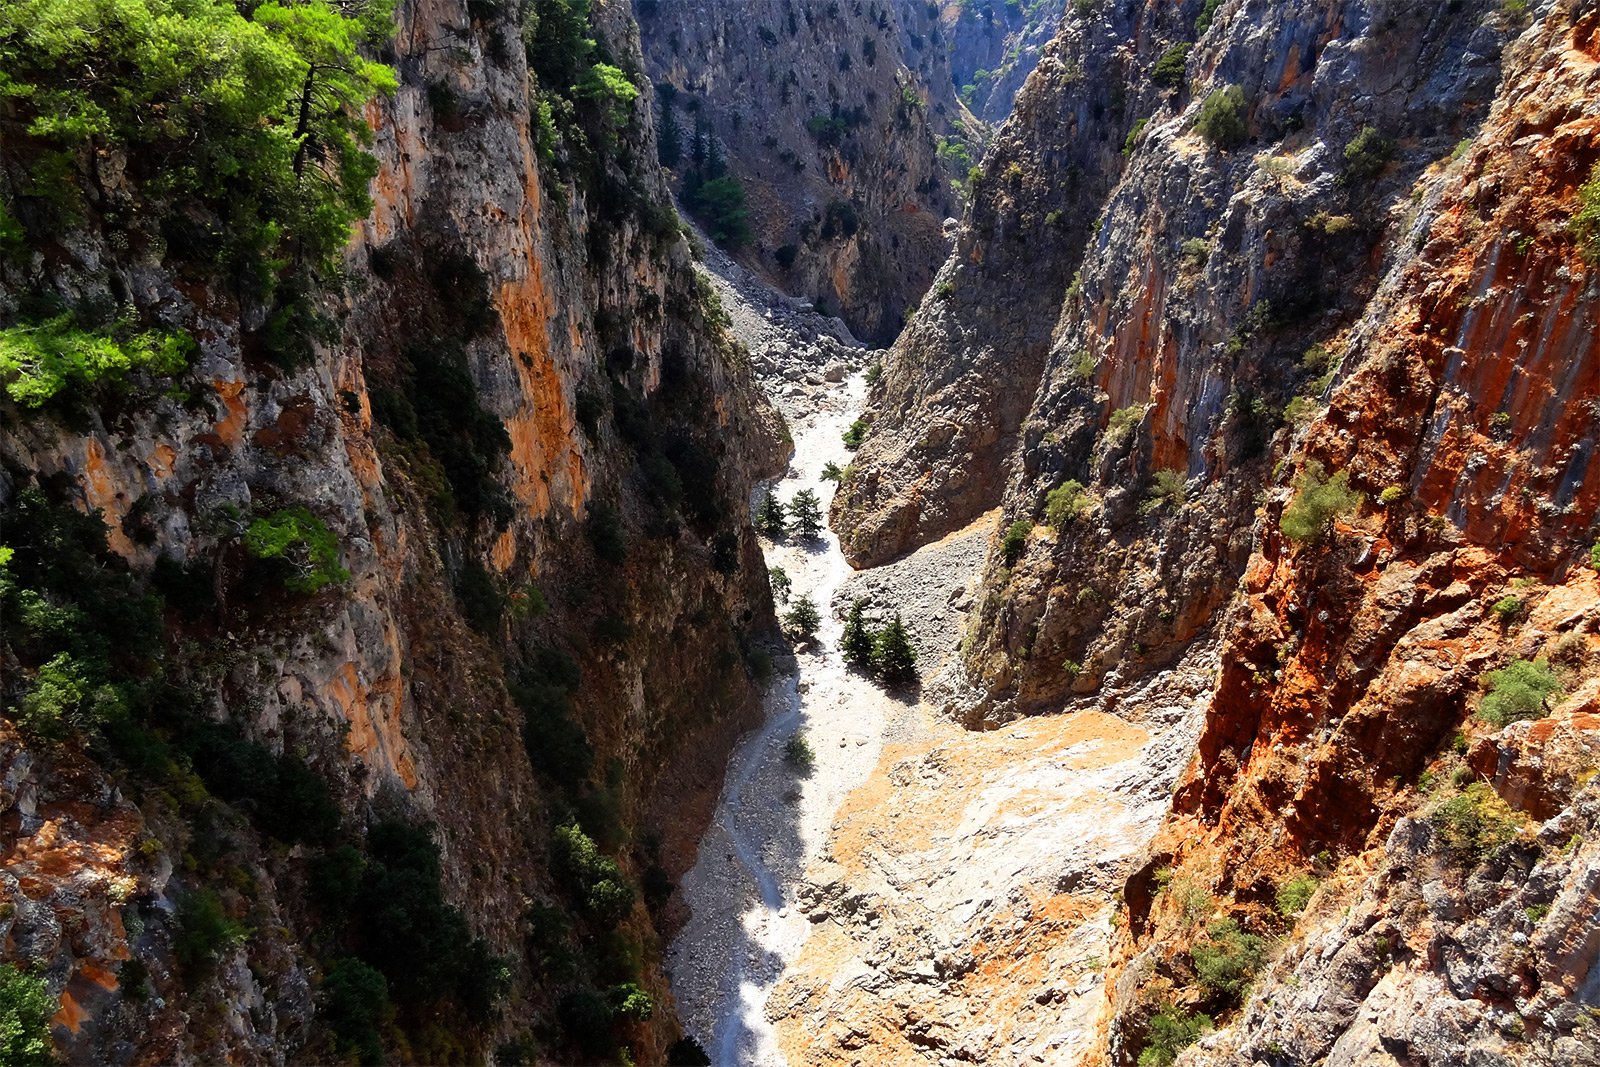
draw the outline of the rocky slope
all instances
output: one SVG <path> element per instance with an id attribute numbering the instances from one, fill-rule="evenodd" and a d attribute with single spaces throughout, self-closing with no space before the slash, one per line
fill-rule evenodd
<path id="1" fill-rule="evenodd" d="M 772 622 L 770 595 L 745 506 L 752 480 L 782 463 L 783 432 L 692 266 L 656 165 L 648 90 L 604 114 L 529 68 L 568 5 L 548 0 L 522 20 L 514 6 L 428 0 L 403 6 L 387 57 L 399 71 L 398 90 L 368 107 L 378 165 L 371 211 L 314 311 L 328 322 L 299 363 L 273 359 L 260 303 L 222 277 L 182 267 L 178 248 L 155 240 L 137 152 L 77 158 L 64 177 L 85 189 L 81 220 L 0 265 L 0 321 L 13 322 L 44 294 L 69 307 L 101 300 L 199 340 L 192 364 L 165 384 L 138 379 L 136 403 L 102 398 L 30 411 L 8 402 L 0 438 L 8 563 L 1 753 L 6 902 L 0 927 L 5 959 L 36 969 L 59 1004 L 52 1036 L 73 1062 L 336 1059 L 372 1033 L 386 1059 L 589 1058 L 627 1047 L 652 1062 L 678 1034 L 655 963 L 655 920 L 709 813 L 724 756 L 757 704 L 744 659 L 748 638 Z M 130 685 L 122 718 L 97 713 L 52 655 L 58 640 L 39 604 L 114 634 Z M 606 2 L 578 29 L 644 87 L 631 13 Z M 266 529 L 284 529 L 299 570 L 273 569 Z M 38 730 L 47 701 L 66 702 L 65 734 Z M 26 222 L 36 203 L 21 184 L 6 188 L 7 207 Z M 536 119 L 552 98 L 570 109 L 554 131 Z M 370 973 L 389 995 L 351 992 Z M 122 611 L 145 627 L 115 632 Z"/>
<path id="2" fill-rule="evenodd" d="M 666 159 L 691 187 L 726 170 L 740 185 L 748 217 L 748 238 L 727 240 L 740 261 L 783 292 L 813 300 L 829 314 L 839 314 L 864 340 L 892 341 L 947 253 L 942 223 L 957 207 L 949 168 L 939 159 L 939 135 L 951 136 L 968 116 L 955 97 L 938 22 L 925 4 L 876 0 L 824 3 L 772 0 L 735 6 L 715 0 L 636 2 L 650 76 L 663 87 L 663 135 L 673 146 Z"/>
<path id="3" fill-rule="evenodd" d="M 998 136 L 952 258 L 887 362 L 868 409 L 874 422 L 833 510 L 847 553 L 860 565 L 890 559 L 1003 505 L 966 645 L 965 680 L 945 701 L 970 722 L 992 724 L 1156 674 L 1210 634 L 1225 642 L 1198 749 L 1148 860 L 1129 882 L 1097 1056 L 1164 1063 L 1202 1031 L 1201 1013 L 1230 1024 L 1186 1054 L 1197 1062 L 1458 1062 L 1465 1055 L 1591 1061 L 1595 935 L 1578 902 L 1592 892 L 1591 571 L 1595 284 L 1568 226 L 1596 158 L 1594 5 L 1224 4 L 1075 5 Z M 1550 662 L 1549 718 L 1507 726 L 1474 719 L 1494 668 Z"/>

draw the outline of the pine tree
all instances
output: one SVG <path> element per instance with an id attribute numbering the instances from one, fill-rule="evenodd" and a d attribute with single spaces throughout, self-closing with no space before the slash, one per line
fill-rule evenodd
<path id="1" fill-rule="evenodd" d="M 794 531 L 804 537 L 813 538 L 819 534 L 822 528 L 822 523 L 819 499 L 814 491 L 806 489 L 797 493 L 788 505 Z"/>
<path id="2" fill-rule="evenodd" d="M 762 531 L 774 540 L 786 532 L 786 508 L 770 489 L 765 494 L 758 508 L 757 515 L 757 524 Z"/>
<path id="3" fill-rule="evenodd" d="M 844 660 L 851 665 L 863 668 L 872 668 L 875 650 L 875 636 L 866 624 L 864 616 L 864 600 L 855 599 L 847 616 L 840 642 L 840 647 Z"/>
<path id="4" fill-rule="evenodd" d="M 793 604 L 785 617 L 792 637 L 802 641 L 810 641 L 814 636 L 821 621 L 819 613 L 812 600 L 808 596 L 802 595 L 794 599 Z"/>
<path id="5" fill-rule="evenodd" d="M 661 116 L 658 137 L 658 160 L 662 165 L 670 168 L 674 167 L 680 162 L 682 154 L 681 131 L 673 105 L 663 97 Z"/>
<path id="6" fill-rule="evenodd" d="M 917 681 L 916 652 L 910 642 L 901 617 L 898 612 L 891 623 L 877 636 L 875 653 L 878 670 L 886 684 L 893 687 L 909 685 Z"/>
<path id="7" fill-rule="evenodd" d="M 792 589 L 792 582 L 783 567 L 773 566 L 769 568 L 769 580 L 774 599 L 781 603 L 787 603 L 790 597 Z"/>

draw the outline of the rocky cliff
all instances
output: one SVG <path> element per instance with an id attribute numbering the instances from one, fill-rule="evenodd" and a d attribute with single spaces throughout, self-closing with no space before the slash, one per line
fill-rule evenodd
<path id="1" fill-rule="evenodd" d="M 1459 1062 L 1468 1055 L 1592 1062 L 1595 941 L 1580 901 L 1592 891 L 1591 546 L 1595 289 L 1579 191 L 1597 161 L 1593 4 L 1220 3 L 1072 5 L 987 157 L 953 256 L 887 360 L 869 405 L 870 428 L 836 500 L 833 520 L 858 566 L 895 558 L 1003 505 L 965 647 L 965 679 L 942 699 L 971 723 L 994 724 L 1159 673 L 1203 637 L 1222 641 L 1221 665 L 1200 742 L 1151 857 L 1128 883 L 1100 1048 L 1116 1063 L 1166 1063 L 1198 1037 L 1193 1062 Z"/>
<path id="2" fill-rule="evenodd" d="M 989 123 L 998 124 L 1008 117 L 1015 98 L 1043 54 L 1043 49 L 1055 36 L 1066 7 L 1065 0 L 970 0 L 940 5 L 941 24 L 945 25 L 952 79 L 975 116 Z"/>
<path id="3" fill-rule="evenodd" d="M 936 8 L 920 3 L 867 0 L 823 3 L 777 0 L 732 5 L 714 0 L 636 1 L 650 75 L 661 85 L 664 159 L 681 176 L 685 201 L 743 264 L 784 292 L 814 300 L 825 313 L 839 315 L 864 339 L 892 341 L 947 253 L 942 224 L 958 207 L 951 179 L 965 176 L 939 158 L 940 137 L 971 140 L 963 125 L 971 119 L 955 96 Z"/>
<path id="4" fill-rule="evenodd" d="M 264 295 L 196 253 L 196 242 L 236 238 L 235 219 L 205 200 L 178 207 L 162 198 L 170 163 L 137 138 L 52 157 L 39 130 L 8 129 L 0 315 L 9 345 L 40 332 L 40 307 L 194 338 L 185 360 L 30 404 L 12 387 L 0 436 L 5 545 L 3 787 L 3 955 L 39 976 L 56 1005 L 52 1039 L 71 1061 L 462 1060 L 634 1056 L 658 1061 L 677 1032 L 655 962 L 657 930 L 719 785 L 722 758 L 756 705 L 747 657 L 773 613 L 745 504 L 753 478 L 782 464 L 783 426 L 755 390 L 714 298 L 697 276 L 656 163 L 650 101 L 630 12 L 620 4 L 403 4 L 372 49 L 398 76 L 364 111 L 377 164 L 369 210 L 338 268 L 299 292 Z M 63 215 L 38 180 L 43 158 L 77 202 Z M 35 364 L 8 362 L 8 388 L 37 374 Z"/>

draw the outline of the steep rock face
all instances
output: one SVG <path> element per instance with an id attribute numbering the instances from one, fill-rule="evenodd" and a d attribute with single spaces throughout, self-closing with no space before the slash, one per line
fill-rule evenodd
<path id="1" fill-rule="evenodd" d="M 1244 530 L 1269 459 L 1267 446 L 1287 400 L 1319 388 L 1301 353 L 1336 336 L 1372 291 L 1382 254 L 1386 203 L 1397 211 L 1414 175 L 1457 142 L 1492 96 L 1503 28 L 1480 9 L 1422 9 L 1370 18 L 1365 9 L 1221 7 L 1204 37 L 1189 45 L 1195 11 L 1161 6 L 1066 18 L 1056 46 L 1067 74 L 1084 69 L 1083 83 L 1052 81 L 1054 62 L 1042 62 L 999 142 L 1008 143 L 1034 108 L 1057 115 L 1061 93 L 1082 108 L 1102 165 L 1099 197 L 1091 181 L 1063 199 L 1059 184 L 995 151 L 986 163 L 984 182 L 1047 190 L 1058 199 L 996 195 L 986 203 L 1015 228 L 1045 215 L 1059 234 L 1023 271 L 1040 279 L 1039 258 L 1057 257 L 1051 285 L 977 284 L 969 299 L 980 315 L 1002 301 L 1023 302 L 997 330 L 979 331 L 958 315 L 966 268 L 954 275 L 958 320 L 921 356 L 888 362 L 883 406 L 890 432 L 870 435 L 848 488 L 853 506 L 838 514 L 863 562 L 899 550 L 1005 491 L 1006 525 L 1022 523 L 1009 548 L 997 545 L 970 645 L 969 670 L 984 695 L 975 715 L 1046 707 L 1062 690 L 1092 691 L 1109 672 L 1169 661 L 1210 622 L 1244 566 L 1250 544 Z M 1242 86 L 1239 142 L 1217 145 L 1195 129 L 1207 98 L 1229 86 Z M 1344 150 L 1369 126 L 1388 143 L 1383 170 L 1352 177 Z M 1054 531 L 1026 528 L 1046 518 L 1046 494 L 1070 480 L 1085 488 L 1080 503 Z M 1184 46 L 1190 49 L 1182 83 L 1156 83 L 1157 61 Z M 954 443 L 954 463 L 889 437 Z M 1397 86 L 1397 64 L 1434 73 Z M 1077 93 L 1102 94 L 1087 107 Z"/>
<path id="2" fill-rule="evenodd" d="M 434 825 L 443 893 L 504 967 L 505 1013 L 402 1022 L 419 1059 L 482 1054 L 487 1042 L 534 1031 L 550 1053 L 576 1055 L 557 1021 L 556 1002 L 587 984 L 621 981 L 585 962 L 586 919 L 546 855 L 552 822 L 581 806 L 584 824 L 629 872 L 686 867 L 730 744 L 755 706 L 740 641 L 771 622 L 770 596 L 744 506 L 752 479 L 780 464 L 781 423 L 759 397 L 695 275 L 685 242 L 653 223 L 669 195 L 655 165 L 647 92 L 627 113 L 596 170 L 563 147 L 541 162 L 529 115 L 537 99 L 511 10 L 431 0 L 402 7 L 394 45 L 401 87 L 369 109 L 379 167 L 372 212 L 347 256 L 337 329 L 298 370 L 273 365 L 261 352 L 261 316 L 223 284 L 174 273 L 156 246 L 113 240 L 112 211 L 136 206 L 102 158 L 87 220 L 53 247 L 6 263 L 1 307 L 10 318 L 23 294 L 48 290 L 72 304 L 115 293 L 142 314 L 193 333 L 201 348 L 178 393 L 146 392 L 144 403 L 8 416 L 0 440 L 13 545 L 23 516 L 62 506 L 102 517 L 110 553 L 97 565 L 167 592 L 166 678 L 197 716 L 149 735 L 182 751 L 196 723 L 221 722 L 269 755 L 301 759 L 329 784 L 345 839 L 360 845 L 363 822 L 392 816 Z M 273 841 L 182 768 L 153 772 L 95 735 L 52 744 L 4 725 L 5 955 L 39 969 L 61 1002 L 54 1036 L 73 1061 L 279 1060 L 334 1055 L 311 1016 L 328 962 L 329 914 L 309 891 L 322 851 Z M 347 579 L 308 595 L 252 583 L 245 528 L 302 506 L 332 532 Z M 195 901 L 209 894 L 234 926 L 200 962 L 184 955 Z M 638 42 L 626 7 L 597 4 L 594 32 L 635 71 Z M 482 417 L 504 427 L 504 451 L 442 452 L 451 430 Z M 644 1058 L 660 1058 L 675 1029 L 668 1010 L 619 1034 Z M 5 647 L 8 717 L 40 667 L 26 645 Z M 193 610 L 158 579 L 170 571 L 203 576 Z M 529 908 L 577 925 L 540 929 L 542 960 L 528 956 Z M 616 935 L 652 943 L 651 916 L 633 903 Z M 660 999 L 665 986 L 648 968 L 635 976 Z M 659 856 L 644 846 L 646 821 L 660 840 Z"/>
<path id="3" fill-rule="evenodd" d="M 1014 100 L 1056 33 L 1066 8 L 1066 0 L 980 0 L 941 4 L 940 19 L 946 28 L 951 74 L 972 112 L 986 122 L 997 124 L 1009 116 Z"/>
<path id="4" fill-rule="evenodd" d="M 681 172 L 705 165 L 706 151 L 725 154 L 727 167 L 742 186 L 749 216 L 750 242 L 737 253 L 742 263 L 790 294 L 812 298 L 865 339 L 892 340 L 947 253 L 942 222 L 957 206 L 935 139 L 967 115 L 954 96 L 938 23 L 923 4 L 875 0 L 824 4 L 767 0 L 751 5 L 732 5 L 713 0 L 636 3 L 651 77 L 674 90 L 661 104 L 671 112 L 667 135 L 682 143 Z"/>
<path id="5" fill-rule="evenodd" d="M 1152 888 L 1153 867 L 1204 886 L 1213 907 L 1264 933 L 1274 929 L 1273 894 L 1290 876 L 1313 869 L 1327 880 L 1232 1027 L 1203 1043 L 1193 1062 L 1246 1062 L 1280 1047 L 1342 1065 L 1401 1054 L 1427 1064 L 1484 1056 L 1586 1063 L 1600 1060 L 1593 1022 L 1600 951 L 1586 904 L 1596 877 L 1594 830 L 1596 584 L 1587 553 L 1595 532 L 1593 400 L 1600 378 L 1591 324 L 1600 310 L 1593 263 L 1579 258 L 1568 230 L 1577 188 L 1596 162 L 1599 15 L 1589 5 L 1547 4 L 1508 54 L 1495 108 L 1469 146 L 1422 178 L 1397 258 L 1355 330 L 1328 411 L 1310 424 L 1291 458 L 1347 472 L 1353 486 L 1384 502 L 1341 519 L 1320 544 L 1294 547 L 1271 522 L 1289 494 L 1273 493 L 1227 634 L 1222 668 L 1198 752 L 1149 866 L 1130 882 L 1130 964 L 1119 983 L 1112 1049 L 1130 1063 L 1145 1035 L 1151 977 L 1183 986 L 1186 965 L 1173 906 Z M 1511 724 L 1472 715 L 1501 682 L 1486 673 L 1519 660 L 1550 664 L 1549 718 Z"/>

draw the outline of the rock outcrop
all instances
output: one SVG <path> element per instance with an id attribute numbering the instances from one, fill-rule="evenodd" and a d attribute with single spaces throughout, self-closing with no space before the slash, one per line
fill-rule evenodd
<path id="1" fill-rule="evenodd" d="M 1066 0 L 972 0 L 941 5 L 941 17 L 950 58 L 951 75 L 972 112 L 986 123 L 999 124 L 1009 116 L 1014 100 L 1056 33 L 1067 6 Z"/>
<path id="2" fill-rule="evenodd" d="M 368 108 L 378 166 L 371 211 L 343 259 L 344 286 L 314 299 L 324 322 L 303 360 L 285 364 L 266 351 L 263 311 L 223 278 L 174 268 L 113 152 L 81 162 L 89 211 L 54 241 L 0 264 L 0 317 L 10 322 L 42 293 L 70 306 L 106 299 L 199 340 L 191 368 L 133 402 L 4 412 L 0 492 L 13 558 L 6 590 L 69 566 L 166 600 L 153 632 L 118 635 L 146 649 L 133 681 L 156 688 L 134 716 L 54 740 L 17 728 L 44 682 L 38 621 L 5 632 L 6 721 L 0 728 L 5 865 L 4 956 L 38 970 L 60 1003 L 53 1036 L 72 1062 L 329 1060 L 348 1053 L 323 1024 L 330 973 L 352 952 L 384 971 L 381 940 L 329 904 L 328 892 L 377 892 L 393 908 L 395 944 L 418 935 L 419 907 L 443 923 L 455 957 L 474 939 L 460 990 L 437 1002 L 404 993 L 442 966 L 431 951 L 386 975 L 401 1014 L 381 1032 L 390 1056 L 437 1062 L 483 1055 L 593 1057 L 624 1041 L 642 1061 L 660 1060 L 677 1033 L 662 978 L 642 960 L 672 877 L 688 866 L 730 747 L 758 703 L 744 658 L 747 639 L 772 623 L 771 597 L 745 505 L 753 479 L 782 467 L 784 428 L 759 394 L 679 231 L 656 156 L 645 81 L 619 114 L 595 117 L 581 98 L 564 131 L 540 131 L 538 71 L 530 71 L 516 6 L 429 0 L 402 6 L 391 52 L 399 89 Z M 284 585 L 248 532 L 270 519 L 334 553 L 318 581 Z M 587 27 L 625 72 L 642 66 L 627 6 L 599 2 Z M 263 781 L 290 775 L 327 832 L 274 824 Z M 576 818 L 609 858 L 552 852 L 552 829 Z M 604 920 L 584 895 L 612 864 L 621 899 Z M 614 1017 L 605 991 L 631 981 L 657 1000 Z M 364 827 L 431 826 L 407 855 L 393 829 L 388 853 Z M 368 885 L 383 862 L 421 880 L 403 892 Z M 620 956 L 596 948 L 605 937 L 636 946 Z"/>
<path id="3" fill-rule="evenodd" d="M 957 208 L 950 169 L 939 159 L 939 137 L 957 135 L 969 117 L 954 93 L 938 20 L 925 4 L 879 0 L 819 3 L 766 0 L 748 5 L 709 0 L 641 0 L 636 4 L 651 76 L 662 86 L 662 135 L 674 144 L 666 158 L 681 175 L 715 177 L 723 167 L 738 181 L 748 212 L 748 240 L 730 242 L 739 261 L 785 293 L 814 300 L 828 314 L 839 314 L 863 340 L 892 341 L 948 252 L 943 223 Z"/>

